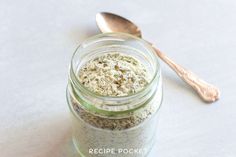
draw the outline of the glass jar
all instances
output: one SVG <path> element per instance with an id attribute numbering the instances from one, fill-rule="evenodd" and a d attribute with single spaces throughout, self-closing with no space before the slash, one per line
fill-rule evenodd
<path id="1" fill-rule="evenodd" d="M 151 46 L 143 40 L 127 34 L 119 33 L 108 33 L 98 35 L 91 38 L 82 43 L 76 50 L 72 58 L 69 74 L 69 81 L 67 89 L 67 99 L 70 110 L 71 110 L 73 130 L 73 142 L 80 155 L 86 157 L 96 157 L 100 156 L 105 157 L 145 157 L 151 149 L 155 141 L 155 139 L 159 110 L 162 100 L 162 83 L 160 67 L 155 53 Z M 130 55 L 141 61 L 148 71 L 152 78 L 149 84 L 145 88 L 138 92 L 125 96 L 121 96 L 117 97 L 113 96 L 102 96 L 90 91 L 79 82 L 77 75 L 81 66 L 88 61 L 97 57 L 98 56 L 110 52 L 118 52 Z"/>

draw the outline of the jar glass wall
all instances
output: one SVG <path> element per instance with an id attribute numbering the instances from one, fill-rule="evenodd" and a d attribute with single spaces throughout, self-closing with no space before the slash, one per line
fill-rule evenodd
<path id="1" fill-rule="evenodd" d="M 113 156 L 118 157 L 145 157 L 152 147 L 155 141 L 155 137 L 157 130 L 158 113 L 162 99 L 162 83 L 160 67 L 154 51 L 146 42 L 133 36 L 121 33 L 109 33 L 95 36 L 82 43 L 77 49 L 73 56 L 71 63 L 69 75 L 69 81 L 67 91 L 67 98 L 72 117 L 73 133 L 73 140 L 74 144 L 81 156 L 92 157 L 98 156 L 107 157 Z M 103 96 L 90 91 L 82 84 L 79 81 L 77 76 L 79 68 L 90 60 L 91 60 L 99 56 L 111 52 L 117 52 L 136 57 L 143 64 L 152 78 L 148 85 L 140 91 L 126 96 L 121 96 L 117 97 L 113 96 Z"/>

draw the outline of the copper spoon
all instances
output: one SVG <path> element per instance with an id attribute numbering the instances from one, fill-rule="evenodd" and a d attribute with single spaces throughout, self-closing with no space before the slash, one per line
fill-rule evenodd
<path id="1" fill-rule="evenodd" d="M 155 50 L 157 55 L 167 64 L 177 73 L 179 77 L 194 89 L 204 101 L 209 102 L 213 102 L 219 99 L 220 94 L 219 89 L 212 85 L 206 82 L 201 79 L 196 75 L 189 70 L 186 69 L 180 65 L 175 63 L 175 62 L 168 57 L 161 51 L 153 45 L 151 44 L 154 49 Z M 96 21 L 98 26 L 103 33 L 108 32 L 122 32 L 126 33 L 131 34 L 140 38 L 142 37 L 140 29 L 132 22 L 125 18 L 111 13 L 105 12 L 100 12 L 102 13 L 97 13 L 96 17 Z"/>

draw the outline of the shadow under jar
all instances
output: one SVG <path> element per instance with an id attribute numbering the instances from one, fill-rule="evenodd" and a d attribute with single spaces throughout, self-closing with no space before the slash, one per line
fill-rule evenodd
<path id="1" fill-rule="evenodd" d="M 157 58 L 153 49 L 143 40 L 127 34 L 119 33 L 109 33 L 107 34 L 101 34 L 88 39 L 77 48 L 72 58 L 69 74 L 69 81 L 67 89 L 67 101 L 72 114 L 73 136 L 73 143 L 80 155 L 86 157 L 135 157 L 145 157 L 151 149 L 155 141 L 159 109 L 162 101 L 162 83 L 160 67 Z M 135 93 L 130 94 L 126 96 L 106 96 L 100 95 L 89 90 L 79 81 L 78 74 L 79 71 L 82 66 L 89 61 L 94 59 L 97 57 L 112 52 L 116 52 L 129 55 L 134 57 L 141 62 L 147 71 L 151 78 L 150 82 L 141 90 Z"/>

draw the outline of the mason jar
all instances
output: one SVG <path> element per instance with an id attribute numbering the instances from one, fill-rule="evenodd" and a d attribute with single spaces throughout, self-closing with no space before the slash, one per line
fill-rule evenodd
<path id="1" fill-rule="evenodd" d="M 71 113 L 73 132 L 73 143 L 79 154 L 83 157 L 146 157 L 154 144 L 156 138 L 158 115 L 162 100 L 162 82 L 160 66 L 155 52 L 151 46 L 142 39 L 127 34 L 119 33 L 108 33 L 94 36 L 88 39 L 79 45 L 74 54 L 71 61 L 67 91 L 67 100 Z M 83 64 L 101 55 L 103 55 L 110 52 L 118 52 L 132 56 L 139 60 L 144 65 L 151 77 L 151 81 L 140 91 L 126 96 L 106 96 L 100 95 L 89 90 L 81 83 L 79 81 L 77 73 Z"/>

